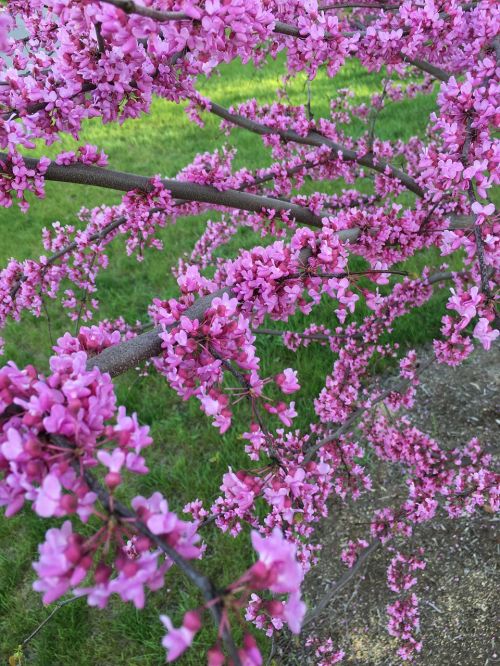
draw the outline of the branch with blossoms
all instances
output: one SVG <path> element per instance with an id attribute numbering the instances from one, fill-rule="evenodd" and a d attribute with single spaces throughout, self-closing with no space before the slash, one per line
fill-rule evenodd
<path id="1" fill-rule="evenodd" d="M 117 344 L 109 344 L 98 354 L 91 357 L 89 361 L 89 367 L 97 367 L 103 372 L 107 372 L 114 376 L 118 375 L 146 360 L 161 355 L 162 345 L 160 333 L 164 330 L 160 325 L 151 330 Z M 182 312 L 183 316 L 191 320 L 198 320 L 202 319 L 211 306 L 214 299 L 221 298 L 225 295 L 234 296 L 234 292 L 230 288 L 226 287 L 198 299 Z M 454 273 L 443 271 L 430 276 L 424 281 L 432 284 L 452 279 Z M 302 264 L 308 253 L 302 252 L 298 263 Z M 168 324 L 165 330 L 172 330 L 173 324 Z M 384 322 L 384 318 L 379 318 L 380 324 Z M 256 329 L 253 333 L 258 333 L 260 329 Z M 329 341 L 332 336 L 325 336 Z"/>
<path id="2" fill-rule="evenodd" d="M 116 408 L 114 393 L 108 376 L 96 371 L 84 372 L 85 354 L 77 353 L 72 356 L 53 357 L 51 363 L 52 375 L 46 379 L 29 369 L 20 372 L 13 364 L 2 369 L 1 460 L 11 465 L 11 472 L 2 480 L 0 502 L 7 507 L 7 516 L 16 513 L 25 501 L 31 501 L 35 512 L 42 517 L 78 515 L 85 524 L 92 518 L 102 522 L 102 526 L 86 539 L 74 531 L 70 521 L 48 531 L 46 542 L 40 546 L 40 561 L 34 565 L 38 576 L 33 588 L 44 593 L 44 603 L 51 603 L 71 589 L 78 595 L 87 597 L 89 604 L 104 608 L 111 594 L 117 594 L 125 601 L 132 601 L 138 609 L 144 607 L 146 586 L 155 591 L 163 586 L 163 577 L 174 563 L 202 593 L 233 663 L 244 663 L 245 653 L 257 649 L 249 635 L 243 648 L 238 652 L 231 637 L 228 611 L 238 612 L 244 604 L 240 594 L 267 589 L 277 594 L 294 593 L 284 611 L 293 627 L 297 627 L 296 611 L 300 608 L 298 592 L 303 573 L 294 558 L 294 548 L 276 531 L 269 540 L 255 533 L 253 540 L 261 559 L 237 581 L 220 591 L 188 561 L 201 556 L 203 549 L 198 546 L 197 524 L 179 520 L 159 492 L 148 499 L 138 496 L 132 500 L 133 512 L 115 497 L 125 471 L 142 474 L 147 472 L 141 450 L 152 443 L 147 427 L 138 426 L 135 415 L 128 417 L 123 407 Z M 169 632 L 163 641 L 171 661 L 186 649 L 201 626 L 201 610 L 186 613 L 182 629 L 174 630 L 168 618 L 163 618 Z M 109 469 L 104 478 L 106 487 L 100 484 L 90 470 L 97 463 Z M 116 426 L 103 425 L 115 413 Z M 55 397 L 50 416 L 43 417 Z M 212 652 L 222 655 L 218 642 Z M 60 403 L 58 394 L 65 395 L 65 403 Z M 95 505 L 98 499 L 105 513 Z M 163 562 L 159 558 L 160 552 L 166 556 Z M 57 554 L 58 566 L 52 563 Z M 105 449 L 116 445 L 111 453 Z M 129 540 L 124 548 L 123 537 Z"/>

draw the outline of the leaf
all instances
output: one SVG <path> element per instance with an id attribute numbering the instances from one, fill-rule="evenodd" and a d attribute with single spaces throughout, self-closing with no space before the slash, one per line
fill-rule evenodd
<path id="1" fill-rule="evenodd" d="M 14 654 L 9 657 L 9 666 L 22 666 L 23 662 L 23 656 L 22 647 L 20 644 Z"/>

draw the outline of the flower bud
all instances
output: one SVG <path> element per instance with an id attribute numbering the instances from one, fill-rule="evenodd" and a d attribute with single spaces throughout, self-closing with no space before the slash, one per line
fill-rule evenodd
<path id="1" fill-rule="evenodd" d="M 109 579 L 112 573 L 112 568 L 104 563 L 105 562 L 100 562 L 96 568 L 94 575 L 94 579 L 97 584 L 101 584 L 106 583 Z"/>
<path id="2" fill-rule="evenodd" d="M 201 621 L 199 613 L 196 611 L 189 611 L 185 613 L 183 621 L 183 625 L 191 631 L 196 632 L 201 628 Z"/>
<path id="3" fill-rule="evenodd" d="M 111 489 L 113 489 L 120 485 L 122 481 L 121 476 L 118 472 L 109 472 L 105 477 L 105 482 L 107 486 Z"/>
<path id="4" fill-rule="evenodd" d="M 75 513 L 78 505 L 78 500 L 74 495 L 66 494 L 62 496 L 60 501 L 60 505 L 63 510 L 67 514 Z"/>

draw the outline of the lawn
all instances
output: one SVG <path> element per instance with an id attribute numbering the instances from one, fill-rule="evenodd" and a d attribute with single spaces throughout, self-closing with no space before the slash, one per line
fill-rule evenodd
<path id="1" fill-rule="evenodd" d="M 181 402 L 159 376 L 139 377 L 131 371 L 117 381 L 119 400 L 131 411 L 137 411 L 142 422 L 151 425 L 155 443 L 147 453 L 151 474 L 134 482 L 128 492 L 147 495 L 160 489 L 178 512 L 188 500 L 199 497 L 209 506 L 217 495 L 220 480 L 228 465 L 236 469 L 249 466 L 243 450 L 238 423 L 246 424 L 246 406 L 237 407 L 234 427 L 221 437 L 193 402 Z M 199 597 L 182 576 L 170 572 L 163 590 L 151 596 L 143 613 L 114 600 L 105 611 L 89 608 L 82 598 L 63 607 L 24 650 L 28 665 L 75 664 L 82 666 L 101 664 L 162 664 L 166 655 L 160 643 L 164 631 L 157 614 L 166 612 L 178 623 L 184 611 L 197 605 Z M 87 123 L 80 141 L 96 144 L 107 152 L 111 168 L 149 175 L 173 176 L 199 152 L 213 149 L 225 143 L 216 119 L 207 116 L 204 130 L 191 123 L 180 106 L 156 99 L 150 115 L 119 125 L 103 126 L 95 121 Z M 179 221 L 161 232 L 165 247 L 164 252 L 147 251 L 141 264 L 127 257 L 119 238 L 113 245 L 109 270 L 102 272 L 98 281 L 102 317 L 114 318 L 125 313 L 128 321 L 147 318 L 147 306 L 153 297 L 172 297 L 178 293 L 170 269 L 182 253 L 191 251 L 209 215 Z M 46 529 L 59 521 L 43 521 L 26 509 L 10 520 L 0 519 L 0 656 L 2 663 L 50 612 L 31 588 L 34 575 L 31 565 Z M 40 240 L 41 230 L 57 219 L 64 224 L 73 222 L 80 207 L 119 202 L 119 195 L 94 188 L 48 182 L 46 200 L 33 200 L 29 213 L 24 216 L 16 208 L 0 210 L 1 266 L 10 258 L 38 257 L 43 251 Z M 257 340 L 263 367 L 268 375 L 288 365 L 298 369 L 303 388 L 298 397 L 298 427 L 305 427 L 313 417 L 312 400 L 321 388 L 325 372 L 333 360 L 326 350 L 311 347 L 294 356 L 277 338 Z M 200 91 L 226 107 L 254 96 L 260 101 L 272 101 L 284 69 L 281 60 L 258 71 L 235 62 L 221 70 L 222 74 L 200 84 Z M 48 305 L 49 321 L 25 316 L 22 323 L 8 326 L 5 358 L 46 368 L 52 340 L 74 327 L 56 302 Z M 198 566 L 222 585 L 231 581 L 253 561 L 246 534 L 236 539 L 222 535 L 214 526 L 206 529 L 207 554 Z M 381 91 L 381 75 L 367 73 L 351 61 L 332 82 L 321 74 L 312 84 L 312 108 L 316 116 L 327 113 L 329 100 L 339 88 L 351 87 L 356 95 L 356 102 L 368 101 L 371 94 Z M 388 139 L 406 139 L 424 131 L 426 119 L 436 103 L 433 95 L 390 105 L 382 113 L 377 125 L 378 136 Z M 438 293 L 429 304 L 399 321 L 393 334 L 406 348 L 424 344 L 438 334 L 444 296 Z M 260 167 L 269 163 L 269 155 L 256 136 L 237 129 L 227 142 L 238 149 L 237 166 Z M 203 664 L 202 652 L 214 641 L 209 628 L 198 635 L 197 648 L 187 653 L 182 664 Z M 245 229 L 222 252 L 228 256 L 257 240 Z M 290 99 L 297 104 L 307 100 L 303 77 L 289 84 Z M 325 302 L 314 319 L 327 325 L 333 308 Z M 50 155 L 75 145 L 70 139 L 43 152 Z M 422 256 L 407 263 L 410 270 L 418 270 L 426 263 Z M 297 328 L 304 327 L 305 318 L 297 316 Z M 431 258 L 440 263 L 437 253 Z"/>

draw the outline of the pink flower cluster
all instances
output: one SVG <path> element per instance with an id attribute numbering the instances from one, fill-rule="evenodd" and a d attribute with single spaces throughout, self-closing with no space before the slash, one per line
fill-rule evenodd
<path id="1" fill-rule="evenodd" d="M 412 574 L 417 571 L 425 569 L 426 563 L 422 558 L 423 550 L 420 548 L 418 555 L 406 556 L 399 552 L 393 557 L 387 571 L 387 580 L 389 588 L 394 592 L 403 595 L 393 604 L 388 605 L 387 612 L 389 617 L 388 628 L 389 634 L 399 639 L 401 645 L 397 651 L 403 661 L 412 661 L 415 655 L 422 650 L 422 642 L 416 639 L 420 628 L 418 599 L 414 593 L 407 593 L 417 582 L 417 578 Z"/>
<path id="2" fill-rule="evenodd" d="M 317 659 L 317 666 L 331 666 L 342 661 L 346 655 L 345 651 L 336 649 L 331 638 L 329 638 L 323 641 L 313 636 L 309 636 L 306 640 L 306 646 L 308 647 L 315 648 L 314 655 Z"/>
<path id="3" fill-rule="evenodd" d="M 285 539 L 279 530 L 275 529 L 268 537 L 262 537 L 258 532 L 252 531 L 252 544 L 259 557 L 258 561 L 236 581 L 227 587 L 225 593 L 225 607 L 237 610 L 246 605 L 250 599 L 246 614 L 247 620 L 255 620 L 262 625 L 268 621 L 277 628 L 281 628 L 285 621 L 293 633 L 299 633 L 306 607 L 301 600 L 300 588 L 303 578 L 303 570 L 297 561 L 296 546 Z M 163 640 L 163 644 L 167 651 L 167 662 L 173 661 L 185 652 L 202 626 L 200 610 L 191 610 L 185 614 L 180 628 L 174 628 L 169 616 L 160 616 L 168 631 Z M 243 643 L 243 647 L 237 651 L 242 664 L 262 664 L 262 657 L 254 638 L 246 633 Z M 226 662 L 219 641 L 207 653 L 208 664 L 221 666 Z M 265 601 L 253 592 L 266 590 L 274 595 L 288 595 L 287 601 L 281 601 L 275 598 Z"/>
<path id="4" fill-rule="evenodd" d="M 0 412 L 2 419 L 0 438 L 0 505 L 5 506 L 7 517 L 19 511 L 25 501 L 31 502 L 34 511 L 43 518 L 76 515 L 85 523 L 92 515 L 104 523 L 88 539 L 74 531 L 69 519 L 59 528 L 48 529 L 45 542 L 40 546 L 40 559 L 34 566 L 38 576 L 33 588 L 43 593 L 44 603 L 50 603 L 70 590 L 87 597 L 90 605 L 105 606 L 110 595 L 116 593 L 125 601 L 132 601 L 138 609 L 144 607 L 146 587 L 155 591 L 163 585 L 164 575 L 173 562 L 161 557 L 161 550 L 151 550 L 153 544 L 148 537 L 134 535 L 135 528 L 132 521 L 126 525 L 103 515 L 97 508 L 98 495 L 85 472 L 102 464 L 105 484 L 112 496 L 121 484 L 123 471 L 143 474 L 148 471 L 141 451 L 152 442 L 147 427 L 139 425 L 136 415 L 128 416 L 124 407 L 118 407 L 110 378 L 96 369 L 86 370 L 87 355 L 78 349 L 86 335 L 81 334 L 80 340 L 61 339 L 58 346 L 67 352 L 51 359 L 51 374 L 46 377 L 39 374 L 30 366 L 21 371 L 12 362 L 0 370 Z M 183 557 L 190 559 L 200 556 L 198 524 L 180 521 L 159 492 L 150 498 L 136 497 L 132 502 L 136 518 L 143 521 L 147 528 Z M 123 550 L 123 536 L 129 536 L 129 545 Z M 115 557 L 110 565 L 110 552 Z"/>
<path id="5" fill-rule="evenodd" d="M 398 653 L 403 661 L 413 660 L 414 656 L 422 650 L 422 642 L 415 637 L 418 633 L 420 626 L 419 608 L 418 597 L 413 592 L 387 607 L 387 613 L 389 617 L 387 628 L 390 635 L 398 639 L 401 643 L 401 647 L 398 648 Z"/>

